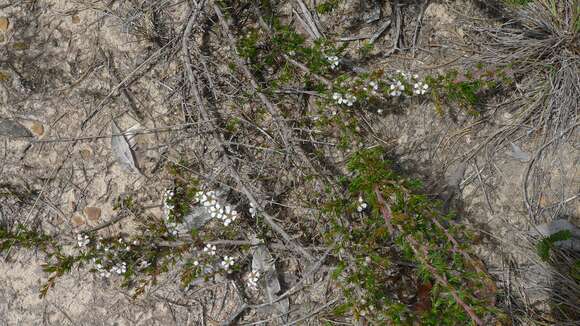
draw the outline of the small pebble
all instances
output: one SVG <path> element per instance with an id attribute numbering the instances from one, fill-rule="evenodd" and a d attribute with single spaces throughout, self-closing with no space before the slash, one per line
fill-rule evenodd
<path id="1" fill-rule="evenodd" d="M 35 122 L 33 122 L 30 127 L 30 129 L 34 135 L 39 136 L 39 137 L 43 135 L 45 131 L 44 127 L 41 123 Z"/>
<path id="2" fill-rule="evenodd" d="M 80 226 L 85 224 L 85 220 L 84 219 L 81 215 L 77 214 L 74 214 L 71 219 L 71 223 L 75 226 Z"/>
<path id="3" fill-rule="evenodd" d="M 99 220 L 101 216 L 101 209 L 97 207 L 85 207 L 84 211 L 84 215 L 88 218 L 87 219 L 93 222 L 95 222 Z"/>
<path id="4" fill-rule="evenodd" d="M 6 17 L 0 17 L 0 32 L 4 32 L 8 30 L 9 24 L 9 19 Z"/>

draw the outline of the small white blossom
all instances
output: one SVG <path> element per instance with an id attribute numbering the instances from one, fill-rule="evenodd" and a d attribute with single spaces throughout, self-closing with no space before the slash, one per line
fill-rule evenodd
<path id="1" fill-rule="evenodd" d="M 364 200 L 360 195 L 358 201 L 357 211 L 360 212 L 364 211 L 368 206 L 366 202 L 364 202 Z"/>
<path id="2" fill-rule="evenodd" d="M 140 268 L 144 269 L 150 266 L 151 265 L 148 261 L 144 260 L 140 263 L 139 267 L 140 265 Z"/>
<path id="3" fill-rule="evenodd" d="M 77 243 L 80 248 L 84 248 L 85 247 L 89 244 L 90 240 L 88 236 L 85 234 L 78 234 L 77 237 Z"/>
<path id="4" fill-rule="evenodd" d="M 413 89 L 414 94 L 419 95 L 424 95 L 427 91 L 429 87 L 427 84 L 420 81 L 413 85 L 414 91 Z"/>
<path id="5" fill-rule="evenodd" d="M 331 69 L 336 70 L 334 69 L 338 68 L 340 60 L 339 59 L 337 56 L 326 56 L 326 60 L 330 63 Z"/>
<path id="6" fill-rule="evenodd" d="M 248 282 L 248 286 L 253 289 L 257 289 L 258 281 L 260 276 L 260 272 L 258 271 L 253 271 L 249 273 L 247 281 Z"/>
<path id="7" fill-rule="evenodd" d="M 203 251 L 207 253 L 211 256 L 214 256 L 216 253 L 216 246 L 211 244 L 206 244 L 206 245 L 203 250 Z"/>
<path id="8" fill-rule="evenodd" d="M 390 85 L 390 95 L 396 97 L 400 96 L 405 89 L 404 85 L 400 82 L 402 81 L 396 81 L 396 82 Z"/>
<path id="9" fill-rule="evenodd" d="M 193 263 L 194 266 L 199 266 L 199 261 L 195 260 Z"/>
<path id="10" fill-rule="evenodd" d="M 229 271 L 230 267 L 232 267 L 234 264 L 234 258 L 229 256 L 224 256 L 222 261 L 221 264 L 222 268 Z"/>
<path id="11" fill-rule="evenodd" d="M 165 224 L 168 230 L 168 233 L 172 235 L 173 236 L 177 236 L 178 234 L 178 228 L 177 223 L 173 222 L 169 222 Z"/>
<path id="12" fill-rule="evenodd" d="M 345 101 L 344 101 L 346 105 L 350 107 L 351 106 L 356 102 L 356 97 L 354 95 L 350 94 L 346 94 L 345 97 Z"/>
<path id="13" fill-rule="evenodd" d="M 119 275 L 125 274 L 127 270 L 126 263 L 124 262 L 120 262 L 122 263 L 118 263 L 111 268 L 111 272 L 113 272 Z"/>
<path id="14" fill-rule="evenodd" d="M 255 218 L 257 214 L 257 210 L 253 203 L 250 203 L 249 214 L 250 212 L 251 217 Z"/>
<path id="15" fill-rule="evenodd" d="M 342 94 L 338 93 L 334 93 L 332 97 L 336 102 L 336 103 L 340 105 L 343 104 L 350 107 L 351 106 L 356 102 L 356 98 L 354 95 L 350 94 L 346 94 L 343 96 Z"/>

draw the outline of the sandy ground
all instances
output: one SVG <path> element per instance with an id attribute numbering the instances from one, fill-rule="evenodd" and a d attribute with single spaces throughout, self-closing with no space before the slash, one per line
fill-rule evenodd
<path id="1" fill-rule="evenodd" d="M 167 49 L 140 35 L 151 30 L 129 1 L 107 7 L 104 1 L 86 2 L 45 0 L 26 2 L 5 6 L 0 2 L 0 17 L 8 17 L 8 25 L 0 44 L 1 73 L 11 77 L 0 88 L 0 116 L 18 121 L 34 135 L 33 139 L 17 140 L 0 136 L 0 179 L 33 190 L 39 195 L 38 201 L 27 207 L 24 214 L 13 215 L 15 209 L 4 202 L 2 217 L 15 216 L 26 223 L 38 223 L 48 232 L 62 234 L 71 240 L 76 232 L 99 224 L 112 218 L 114 199 L 125 194 L 133 194 L 159 217 L 161 195 L 168 184 L 159 165 L 175 159 L 174 147 L 201 147 L 197 140 L 177 145 L 179 126 L 172 132 L 143 134 L 135 137 L 137 159 L 148 179 L 129 172 L 116 163 L 110 148 L 110 139 L 104 136 L 110 133 L 110 120 L 114 118 L 124 131 L 130 128 L 153 130 L 178 125 L 182 118 L 181 101 L 176 94 L 180 76 L 178 60 L 160 60 L 170 55 Z M 463 165 L 453 163 L 453 159 L 487 137 L 489 130 L 472 128 L 462 134 L 472 121 L 461 115 L 456 119 L 438 116 L 431 104 L 418 104 L 401 114 L 387 116 L 372 123 L 378 135 L 397 144 L 402 163 L 410 164 L 431 181 L 431 188 L 454 195 L 454 207 L 460 207 L 461 220 L 472 225 L 481 232 L 484 239 L 478 248 L 491 273 L 498 278 L 499 286 L 511 286 L 523 292 L 512 295 L 525 297 L 529 304 L 541 302 L 550 296 L 550 280 L 535 278 L 527 284 L 521 284 L 505 266 L 509 265 L 521 271 L 536 264 L 520 239 L 529 232 L 526 209 L 518 192 L 525 163 L 506 154 L 499 157 L 490 169 L 483 154 Z M 143 298 L 134 301 L 112 282 L 102 280 L 85 271 L 74 271 L 60 279 L 44 300 L 38 297 L 40 283 L 47 278 L 41 269 L 42 259 L 31 252 L 16 251 L 9 262 L 0 262 L 0 325 L 201 325 L 204 319 L 210 326 L 227 319 L 239 306 L 229 282 L 222 282 L 202 294 L 180 289 L 177 275 L 169 275 Z M 426 12 L 423 42 L 432 51 L 420 57 L 424 64 L 436 66 L 468 53 L 460 49 L 468 46 L 457 7 L 433 2 Z M 546 168 L 550 177 L 545 206 L 577 193 L 580 177 L 578 155 L 557 155 Z M 554 214 L 579 224 L 580 208 L 571 201 Z M 177 4 L 166 10 L 166 19 L 181 20 L 187 12 L 184 4 Z M 125 78 L 134 80 L 124 93 L 115 86 Z M 522 138 L 518 145 L 525 151 L 530 151 L 532 139 Z M 169 41 L 180 31 L 168 31 L 158 38 Z M 121 223 L 109 231 L 129 231 L 132 226 Z M 101 213 L 89 218 L 87 208 L 99 208 Z M 562 152 L 578 153 L 573 148 L 565 147 Z M 218 303 L 224 295 L 228 302 Z M 403 63 L 401 68 L 415 68 Z M 499 114 L 498 122 L 506 116 Z M 396 57 L 387 61 L 392 65 Z"/>

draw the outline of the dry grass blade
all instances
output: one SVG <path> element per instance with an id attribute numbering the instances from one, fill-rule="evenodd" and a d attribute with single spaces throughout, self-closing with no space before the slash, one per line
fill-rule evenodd
<path id="1" fill-rule="evenodd" d="M 288 313 L 289 307 L 289 302 L 288 298 L 278 299 L 278 294 L 281 290 L 281 286 L 278 279 L 278 275 L 273 258 L 265 245 L 259 245 L 254 251 L 252 262 L 252 270 L 260 272 L 262 276 L 262 283 L 267 302 L 273 302 L 272 307 L 276 310 L 271 313 L 280 314 L 284 317 L 279 318 L 284 322 L 287 320 L 287 316 L 283 315 Z"/>
<path id="2" fill-rule="evenodd" d="M 139 170 L 135 156 L 127 138 L 121 132 L 113 119 L 111 122 L 111 128 L 113 136 L 111 138 L 111 148 L 114 155 L 118 163 L 120 164 L 128 170 L 134 173 L 142 175 L 141 171 Z"/>

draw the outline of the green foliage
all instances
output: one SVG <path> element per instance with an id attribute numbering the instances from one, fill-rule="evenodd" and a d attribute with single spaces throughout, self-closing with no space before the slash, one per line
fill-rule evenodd
<path id="1" fill-rule="evenodd" d="M 343 0 L 325 0 L 327 1 L 323 1 L 316 6 L 316 11 L 320 14 L 326 14 L 330 13 L 336 9 L 342 1 Z"/>
<path id="2" fill-rule="evenodd" d="M 467 246 L 456 247 L 450 240 L 449 235 L 462 244 L 466 243 L 462 229 L 449 226 L 442 230 L 438 225 L 449 224 L 451 216 L 442 215 L 438 210 L 440 203 L 421 193 L 421 182 L 403 176 L 386 157 L 383 149 L 377 147 L 372 149 L 357 151 L 349 160 L 347 166 L 352 176 L 348 181 L 349 197 L 328 203 L 325 212 L 333 216 L 332 228 L 326 238 L 335 242 L 340 239 L 339 255 L 342 259 L 332 274 L 343 287 L 347 301 L 341 309 L 349 308 L 354 315 L 378 325 L 388 324 L 405 325 L 414 323 L 424 325 L 456 325 L 469 323 L 470 318 L 449 293 L 452 287 L 460 294 L 463 300 L 481 314 L 491 313 L 493 309 L 487 301 L 489 297 L 481 296 L 482 290 L 490 281 L 489 276 L 474 271 L 472 262 L 458 252 L 469 252 Z M 385 219 L 383 200 L 388 202 L 391 213 L 388 223 L 394 226 L 396 232 L 391 233 Z M 447 280 L 448 285 L 439 284 L 431 268 Z M 369 208 L 358 213 L 361 200 L 369 204 Z"/>
<path id="3" fill-rule="evenodd" d="M 426 80 L 433 90 L 433 97 L 436 108 L 440 114 L 443 114 L 442 102 L 452 103 L 456 103 L 467 110 L 467 112 L 475 115 L 479 114 L 476 109 L 484 93 L 501 85 L 509 85 L 513 82 L 509 68 L 502 68 L 477 66 L 475 70 L 460 72 L 456 70 L 451 70 L 444 74 L 433 76 L 428 76 Z"/>
<path id="4" fill-rule="evenodd" d="M 241 57 L 251 60 L 255 60 L 257 58 L 258 52 L 257 46 L 259 39 L 258 31 L 255 29 L 250 29 L 240 38 L 238 48 L 238 52 Z"/>
<path id="5" fill-rule="evenodd" d="M 543 261 L 548 261 L 550 256 L 550 252 L 554 247 L 554 243 L 559 241 L 563 241 L 571 239 L 572 235 L 570 230 L 561 230 L 547 237 L 545 237 L 536 245 L 536 249 L 538 254 Z"/>

